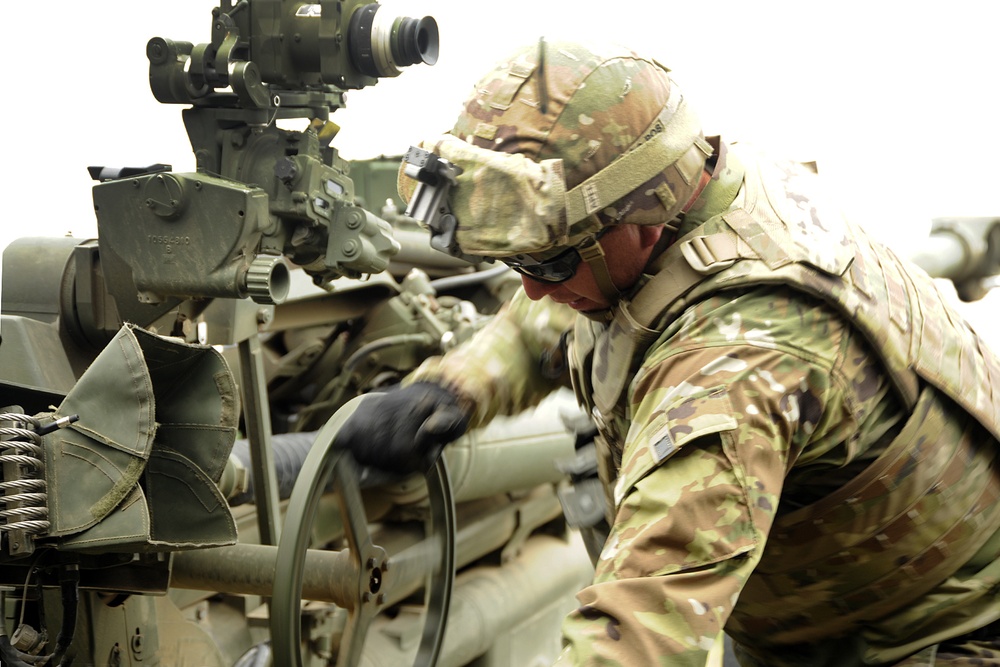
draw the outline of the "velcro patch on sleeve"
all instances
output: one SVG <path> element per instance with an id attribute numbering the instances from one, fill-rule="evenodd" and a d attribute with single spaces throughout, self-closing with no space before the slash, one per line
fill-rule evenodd
<path id="1" fill-rule="evenodd" d="M 615 499 L 617 504 L 638 481 L 688 443 L 698 438 L 735 429 L 738 425 L 725 388 L 713 388 L 685 397 L 679 397 L 662 409 L 655 412 L 653 418 L 646 424 L 633 424 L 626 438 L 621 469 L 615 491 Z"/>

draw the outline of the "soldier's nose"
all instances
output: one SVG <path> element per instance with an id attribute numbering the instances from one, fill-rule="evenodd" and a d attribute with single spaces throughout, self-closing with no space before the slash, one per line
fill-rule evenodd
<path id="1" fill-rule="evenodd" d="M 549 283 L 535 280 L 527 276 L 522 275 L 521 278 L 524 289 L 528 297 L 533 300 L 539 300 L 551 293 L 560 286 L 554 283 Z"/>

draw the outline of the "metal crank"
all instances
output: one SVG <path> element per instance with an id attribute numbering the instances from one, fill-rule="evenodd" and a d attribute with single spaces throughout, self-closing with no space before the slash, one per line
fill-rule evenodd
<path id="1" fill-rule="evenodd" d="M 319 432 L 291 494 L 278 547 L 270 615 L 274 663 L 302 667 L 301 642 L 301 611 L 303 572 L 314 519 L 319 503 L 331 479 L 344 522 L 348 548 L 341 552 L 349 563 L 344 569 L 351 574 L 344 583 L 348 616 L 336 660 L 337 667 L 355 667 L 359 665 L 367 633 L 377 614 L 399 595 L 393 595 L 394 579 L 389 557 L 383 548 L 373 543 L 361 495 L 356 464 L 350 453 L 333 447 L 334 437 L 341 426 L 363 396 L 352 400 L 335 413 Z M 455 570 L 455 511 L 445 458 L 441 456 L 427 477 L 431 521 L 424 542 L 438 562 L 428 571 L 425 581 L 425 621 L 414 665 L 421 667 L 435 665 L 442 646 Z"/>

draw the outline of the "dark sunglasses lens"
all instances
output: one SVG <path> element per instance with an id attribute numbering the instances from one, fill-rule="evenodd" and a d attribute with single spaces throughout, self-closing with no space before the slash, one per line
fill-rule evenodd
<path id="1" fill-rule="evenodd" d="M 544 267 L 536 266 L 513 266 L 512 268 L 516 271 L 533 279 L 544 282 L 555 283 L 563 282 L 572 277 L 572 273 L 563 272 L 548 270 Z"/>
<path id="2" fill-rule="evenodd" d="M 570 249 L 565 252 L 546 262 L 529 265 L 514 263 L 509 264 L 515 271 L 532 278 L 543 282 L 558 283 L 568 280 L 574 276 L 581 259 L 575 249 Z"/>

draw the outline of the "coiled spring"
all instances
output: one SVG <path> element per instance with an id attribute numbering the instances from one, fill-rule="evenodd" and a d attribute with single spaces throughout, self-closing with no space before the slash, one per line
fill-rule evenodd
<path id="1" fill-rule="evenodd" d="M 27 535 L 45 534 L 49 530 L 46 484 L 43 474 L 43 452 L 39 430 L 39 421 L 33 417 L 16 413 L 0 413 L 0 466 L 3 472 L 0 487 L 0 533 L 9 533 L 20 531 Z"/>

